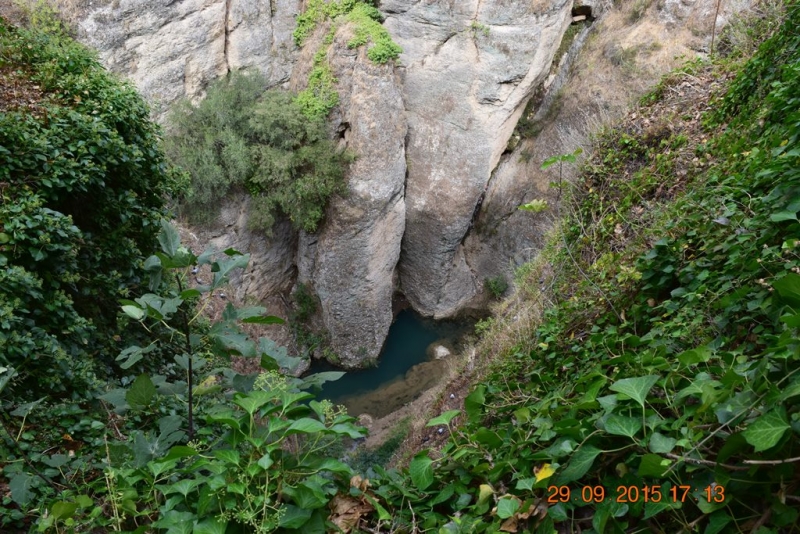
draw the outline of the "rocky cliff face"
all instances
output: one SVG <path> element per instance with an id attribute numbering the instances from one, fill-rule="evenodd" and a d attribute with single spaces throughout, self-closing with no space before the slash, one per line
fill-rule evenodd
<path id="1" fill-rule="evenodd" d="M 409 168 L 406 189 L 406 228 L 400 265 L 401 289 L 417 311 L 437 317 L 451 316 L 482 291 L 483 278 L 469 263 L 463 245 L 481 205 L 491 174 L 505 148 L 528 98 L 547 75 L 555 52 L 570 21 L 571 0 L 499 1 L 485 0 L 412 2 L 399 0 L 388 0 L 381 3 L 381 9 L 387 14 L 386 27 L 404 50 L 401 60 L 404 98 L 408 117 L 407 159 Z"/>
<path id="2" fill-rule="evenodd" d="M 529 96 L 547 74 L 552 58 L 570 19 L 571 2 L 564 0 L 435 0 L 417 1 L 385 0 L 381 5 L 390 34 L 405 49 L 398 66 L 378 66 L 366 59 L 365 51 L 346 48 L 350 28 L 341 26 L 327 56 L 338 82 L 340 105 L 332 114 L 332 128 L 358 157 L 349 172 L 349 194 L 332 202 L 324 226 L 315 235 L 287 236 L 263 243 L 241 224 L 248 203 L 231 199 L 222 208 L 219 229 L 201 238 L 254 253 L 251 270 L 242 278 L 238 293 L 262 298 L 286 288 L 296 265 L 298 281 L 310 283 L 322 304 L 322 319 L 331 336 L 333 348 L 348 368 L 378 356 L 392 319 L 391 299 L 398 286 L 418 312 L 443 318 L 456 313 L 483 291 L 483 270 L 470 264 L 464 245 L 483 200 L 488 183 Z M 326 27 L 320 27 L 301 52 L 291 41 L 295 15 L 303 9 L 302 0 L 190 0 L 163 2 L 152 0 L 98 0 L 92 5 L 70 0 L 82 39 L 99 50 L 104 64 L 130 78 L 162 113 L 176 98 L 200 96 L 208 82 L 234 68 L 254 67 L 266 74 L 271 85 L 287 82 L 296 90 L 302 87 Z"/>
<path id="3" fill-rule="evenodd" d="M 348 171 L 348 194 L 332 200 L 323 227 L 314 235 L 302 235 L 298 252 L 298 281 L 310 283 L 322 303 L 322 319 L 330 336 L 331 346 L 345 368 L 358 367 L 378 357 L 392 320 L 393 279 L 405 226 L 404 186 L 406 171 L 404 143 L 406 132 L 405 112 L 399 83 L 393 65 L 375 65 L 368 59 L 364 48 L 349 49 L 346 44 L 352 37 L 349 26 L 339 29 L 327 53 L 334 76 L 339 80 L 340 105 L 332 114 L 332 130 L 338 131 L 343 143 L 358 157 Z M 301 57 L 293 85 L 300 90 L 305 84 L 310 57 Z M 327 25 L 319 28 L 303 55 L 314 55 L 315 45 L 328 30 Z"/>
<path id="4" fill-rule="evenodd" d="M 76 25 L 81 40 L 99 51 L 101 60 L 107 67 L 130 78 L 161 115 L 177 99 L 186 96 L 193 98 L 200 96 L 209 82 L 233 69 L 256 68 L 266 75 L 271 86 L 288 81 L 296 52 L 291 36 L 295 26 L 294 18 L 301 10 L 301 0 L 94 0 L 66 0 L 71 8 L 67 13 Z"/>

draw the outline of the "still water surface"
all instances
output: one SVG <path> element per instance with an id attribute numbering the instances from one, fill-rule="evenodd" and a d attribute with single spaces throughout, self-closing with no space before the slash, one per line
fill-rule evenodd
<path id="1" fill-rule="evenodd" d="M 326 398 L 337 404 L 344 404 L 351 415 L 357 416 L 365 412 L 374 417 L 382 417 L 418 397 L 422 392 L 436 384 L 446 371 L 447 360 L 429 360 L 426 351 L 431 344 L 437 341 L 444 341 L 452 345 L 456 344 L 459 337 L 465 333 L 469 325 L 447 321 L 434 321 L 423 318 L 411 310 L 402 310 L 391 326 L 377 367 L 358 371 L 350 371 L 337 381 L 324 384 L 317 398 Z M 326 362 L 316 361 L 309 372 L 327 371 L 336 369 Z"/>

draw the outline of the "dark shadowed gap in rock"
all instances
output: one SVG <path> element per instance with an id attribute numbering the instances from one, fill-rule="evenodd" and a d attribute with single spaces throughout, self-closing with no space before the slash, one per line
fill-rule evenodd
<path id="1" fill-rule="evenodd" d="M 571 14 L 573 18 L 578 17 L 585 17 L 581 20 L 595 21 L 595 18 L 592 14 L 592 7 L 587 5 L 580 5 L 572 8 Z"/>
<path id="2" fill-rule="evenodd" d="M 426 390 L 437 384 L 447 369 L 447 357 L 437 360 L 434 348 L 440 345 L 453 353 L 458 350 L 459 340 L 472 328 L 469 323 L 453 321 L 434 321 L 422 317 L 410 309 L 400 311 L 391 327 L 376 367 L 358 371 L 351 371 L 337 381 L 324 384 L 321 391 L 317 393 L 317 399 L 329 399 L 335 404 L 344 404 L 351 415 L 356 416 L 366 413 L 374 417 L 383 417 L 415 399 Z M 333 365 L 323 361 L 314 361 L 308 373 L 337 370 Z"/>

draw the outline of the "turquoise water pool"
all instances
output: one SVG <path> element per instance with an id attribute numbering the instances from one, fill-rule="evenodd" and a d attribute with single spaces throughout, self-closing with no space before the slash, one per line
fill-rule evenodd
<path id="1" fill-rule="evenodd" d="M 377 366 L 369 369 L 349 372 L 337 381 L 325 383 L 317 398 L 326 398 L 337 404 L 344 404 L 354 417 L 364 412 L 374 417 L 382 417 L 415 398 L 438 381 L 446 369 L 446 360 L 429 360 L 426 350 L 434 342 L 443 341 L 453 346 L 469 327 L 465 324 L 448 321 L 434 321 L 423 318 L 411 310 L 402 310 L 391 326 Z M 336 369 L 326 362 L 317 361 L 312 364 L 310 373 Z"/>

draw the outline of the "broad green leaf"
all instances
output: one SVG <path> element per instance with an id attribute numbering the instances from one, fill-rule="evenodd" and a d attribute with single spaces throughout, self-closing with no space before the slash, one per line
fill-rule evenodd
<path id="1" fill-rule="evenodd" d="M 258 460 L 257 464 L 265 470 L 267 470 L 272 466 L 274 462 L 271 457 L 269 453 L 263 455 L 261 459 Z"/>
<path id="2" fill-rule="evenodd" d="M 673 450 L 678 440 L 665 436 L 659 432 L 655 432 L 650 436 L 649 447 L 650 451 L 657 454 L 668 454 Z"/>
<path id="3" fill-rule="evenodd" d="M 175 446 L 171 448 L 166 456 L 158 461 L 167 461 L 189 457 L 198 455 L 198 452 L 194 449 L 187 446 Z"/>
<path id="4" fill-rule="evenodd" d="M 285 512 L 280 517 L 280 526 L 287 529 L 300 529 L 311 517 L 313 511 L 310 509 L 303 509 L 288 503 L 283 509 Z"/>
<path id="5" fill-rule="evenodd" d="M 185 497 L 196 488 L 199 482 L 197 480 L 183 479 L 169 485 L 164 492 L 165 494 L 178 493 L 182 494 Z"/>
<path id="6" fill-rule="evenodd" d="M 718 534 L 721 532 L 726 531 L 726 528 L 731 521 L 731 518 L 725 510 L 718 510 L 710 515 L 704 534 Z"/>
<path id="7" fill-rule="evenodd" d="M 229 522 L 221 520 L 218 518 L 208 518 L 210 519 L 205 519 L 194 525 L 193 534 L 225 534 Z"/>
<path id="8" fill-rule="evenodd" d="M 770 215 L 770 220 L 774 222 L 781 222 L 789 220 L 798 221 L 797 212 L 786 210 L 776 212 Z"/>
<path id="9" fill-rule="evenodd" d="M 236 317 L 244 323 L 259 324 L 284 324 L 284 320 L 278 317 L 266 315 L 266 308 L 258 306 L 259 307 L 252 307 L 240 308 L 236 310 Z"/>
<path id="10" fill-rule="evenodd" d="M 368 494 L 364 493 L 363 495 L 371 505 L 375 508 L 378 513 L 380 521 L 388 521 L 392 520 L 392 516 L 388 512 L 380 503 Z"/>
<path id="11" fill-rule="evenodd" d="M 228 276 L 232 270 L 239 268 L 245 268 L 249 262 L 250 258 L 249 254 L 241 256 L 237 256 L 231 259 L 222 259 L 212 264 L 213 280 L 211 285 L 214 290 L 228 283 Z"/>
<path id="12" fill-rule="evenodd" d="M 339 371 L 326 371 L 324 372 L 314 373 L 303 378 L 303 383 L 299 386 L 300 389 L 317 388 L 321 387 L 324 383 L 338 380 L 347 373 Z"/>
<path id="13" fill-rule="evenodd" d="M 145 315 L 145 310 L 144 310 L 138 306 L 127 305 L 122 306 L 122 311 L 127 315 L 133 319 L 138 321 L 143 319 Z"/>
<path id="14" fill-rule="evenodd" d="M 302 418 L 293 422 L 286 431 L 286 435 L 289 435 L 299 433 L 312 434 L 326 430 L 326 426 L 321 422 L 317 420 L 309 418 Z"/>
<path id="15" fill-rule="evenodd" d="M 135 409 L 148 407 L 156 394 L 156 389 L 152 381 L 148 375 L 143 373 L 139 375 L 125 394 L 125 399 L 130 406 Z"/>
<path id="16" fill-rule="evenodd" d="M 169 510 L 160 517 L 152 526 L 167 529 L 167 534 L 191 534 L 196 520 L 196 515 L 190 512 L 185 512 L 174 510 Z"/>
<path id="17" fill-rule="evenodd" d="M 434 479 L 432 464 L 432 460 L 427 455 L 427 450 L 426 450 L 419 453 L 414 457 L 409 466 L 409 473 L 413 483 L 419 490 L 423 491 L 426 489 L 433 483 Z"/>
<path id="18" fill-rule="evenodd" d="M 9 484 L 9 488 L 11 492 L 11 498 L 14 502 L 23 507 L 27 506 L 32 500 L 34 495 L 32 491 L 31 491 L 37 478 L 24 472 L 20 472 L 10 477 Z"/>
<path id="19" fill-rule="evenodd" d="M 35 401 L 30 402 L 22 404 L 9 413 L 16 417 L 26 417 L 41 403 L 46 399 L 46 396 Z"/>
<path id="20" fill-rule="evenodd" d="M 471 421 L 476 421 L 480 416 L 482 412 L 482 408 L 485 403 L 485 385 L 479 385 L 472 393 L 465 398 L 464 404 L 466 413 Z"/>
<path id="21" fill-rule="evenodd" d="M 201 296 L 202 292 L 195 288 L 192 288 L 184 290 L 180 293 L 180 298 L 184 300 L 184 301 L 193 298 Z"/>
<path id="22" fill-rule="evenodd" d="M 83 509 L 88 508 L 94 504 L 94 500 L 87 495 L 79 495 L 74 499 L 79 508 Z"/>
<path id="23" fill-rule="evenodd" d="M 426 425 L 428 427 L 445 425 L 449 425 L 453 418 L 454 418 L 462 412 L 459 410 L 450 410 L 430 420 Z"/>
<path id="24" fill-rule="evenodd" d="M 647 376 L 622 379 L 615 382 L 610 386 L 611 390 L 625 395 L 634 400 L 643 407 L 648 393 L 653 386 L 658 381 L 660 377 L 656 375 L 649 375 Z"/>
<path id="25" fill-rule="evenodd" d="M 329 429 L 336 434 L 345 435 L 353 439 L 359 439 L 365 437 L 364 433 L 352 424 L 348 423 L 343 423 L 339 424 L 335 424 Z"/>
<path id="26" fill-rule="evenodd" d="M 259 355 L 266 354 L 274 360 L 280 368 L 287 370 L 289 374 L 293 374 L 293 371 L 303 362 L 302 358 L 288 356 L 286 348 L 279 346 L 272 340 L 265 337 L 263 337 L 258 339 L 258 351 Z"/>
<path id="27" fill-rule="evenodd" d="M 644 476 L 660 478 L 663 476 L 665 471 L 669 466 L 671 462 L 656 454 L 647 454 L 643 456 L 639 466 L 638 472 L 639 476 Z"/>
<path id="28" fill-rule="evenodd" d="M 213 456 L 221 460 L 230 465 L 234 465 L 238 466 L 240 462 L 240 455 L 238 451 L 230 449 L 217 449 L 212 452 Z"/>
<path id="29" fill-rule="evenodd" d="M 519 479 L 516 484 L 515 489 L 520 490 L 532 490 L 534 485 L 538 481 L 533 477 Z"/>
<path id="30" fill-rule="evenodd" d="M 243 323 L 252 324 L 260 324 L 264 325 L 279 324 L 285 324 L 285 320 L 279 317 L 275 316 L 267 315 L 263 315 L 265 316 L 251 317 L 242 320 Z"/>
<path id="31" fill-rule="evenodd" d="M 314 509 L 322 507 L 326 505 L 328 500 L 323 489 L 319 485 L 312 482 L 304 482 L 295 487 L 288 486 L 284 486 L 283 491 L 286 495 L 290 497 L 294 503 L 301 508 L 306 509 Z"/>
<path id="32" fill-rule="evenodd" d="M 787 430 L 791 428 L 788 422 L 786 412 L 784 406 L 780 406 L 763 415 L 750 424 L 743 433 L 747 442 L 755 447 L 755 452 L 760 452 L 769 449 L 777 444 Z"/>
<path id="33" fill-rule="evenodd" d="M 167 220 L 162 220 L 161 225 L 162 229 L 158 236 L 158 240 L 161 246 L 162 251 L 170 257 L 175 255 L 180 245 L 180 237 L 176 228 Z"/>
<path id="34" fill-rule="evenodd" d="M 121 361 L 120 366 L 123 369 L 128 369 L 142 359 L 144 355 L 152 351 L 157 347 L 154 343 L 144 348 L 135 345 L 126 348 L 116 357 L 116 361 Z"/>
<path id="35" fill-rule="evenodd" d="M 230 322 L 218 322 L 213 325 L 209 331 L 208 336 L 212 342 L 215 353 L 229 358 L 232 353 L 246 357 L 256 357 L 255 343 L 234 323 Z"/>
<path id="36" fill-rule="evenodd" d="M 686 367 L 700 363 L 704 363 L 708 362 L 711 356 L 712 352 L 710 348 L 706 346 L 703 346 L 685 351 L 677 356 L 677 358 L 682 365 Z"/>
<path id="37" fill-rule="evenodd" d="M 547 508 L 547 513 L 550 518 L 554 521 L 559 522 L 568 520 L 569 516 L 564 506 L 564 504 L 560 502 L 556 504 Z"/>
<path id="38" fill-rule="evenodd" d="M 557 478 L 558 484 L 565 485 L 581 479 L 589 470 L 597 456 L 603 451 L 592 445 L 584 445 L 573 454 L 568 464 L 560 473 Z"/>
<path id="39" fill-rule="evenodd" d="M 800 310 L 800 275 L 791 272 L 773 283 L 772 285 L 777 291 L 781 298 L 797 310 Z"/>
<path id="40" fill-rule="evenodd" d="M 497 448 L 501 447 L 504 443 L 501 437 L 495 432 L 484 427 L 482 427 L 474 434 L 475 440 L 481 443 L 493 448 Z"/>
<path id="41" fill-rule="evenodd" d="M 324 458 L 318 465 L 314 466 L 321 471 L 328 471 L 332 473 L 336 473 L 342 475 L 348 475 L 348 476 L 352 474 L 352 469 L 348 465 L 341 461 L 331 458 Z"/>
<path id="42" fill-rule="evenodd" d="M 452 484 L 446 486 L 440 491 L 430 500 L 425 502 L 427 505 L 432 507 L 447 501 L 455 494 L 455 488 Z"/>
<path id="43" fill-rule="evenodd" d="M 626 436 L 632 438 L 642 429 L 642 423 L 641 419 L 613 414 L 605 419 L 605 431 L 613 435 L 617 435 Z"/>
<path id="44" fill-rule="evenodd" d="M 152 255 L 145 260 L 144 265 L 144 270 L 149 272 L 152 271 L 156 271 L 161 270 L 162 266 L 161 260 L 158 256 Z"/>
<path id="45" fill-rule="evenodd" d="M 797 377 L 791 382 L 782 390 L 780 400 L 784 401 L 794 396 L 800 395 L 800 377 Z"/>
<path id="46" fill-rule="evenodd" d="M 502 519 L 507 519 L 513 516 L 518 510 L 520 506 L 520 501 L 516 498 L 512 496 L 505 496 L 499 500 L 497 504 L 497 516 Z"/>
<path id="47" fill-rule="evenodd" d="M 78 504 L 72 502 L 60 501 L 53 504 L 50 511 L 51 515 L 55 518 L 59 520 L 63 520 L 72 517 L 78 508 Z"/>

